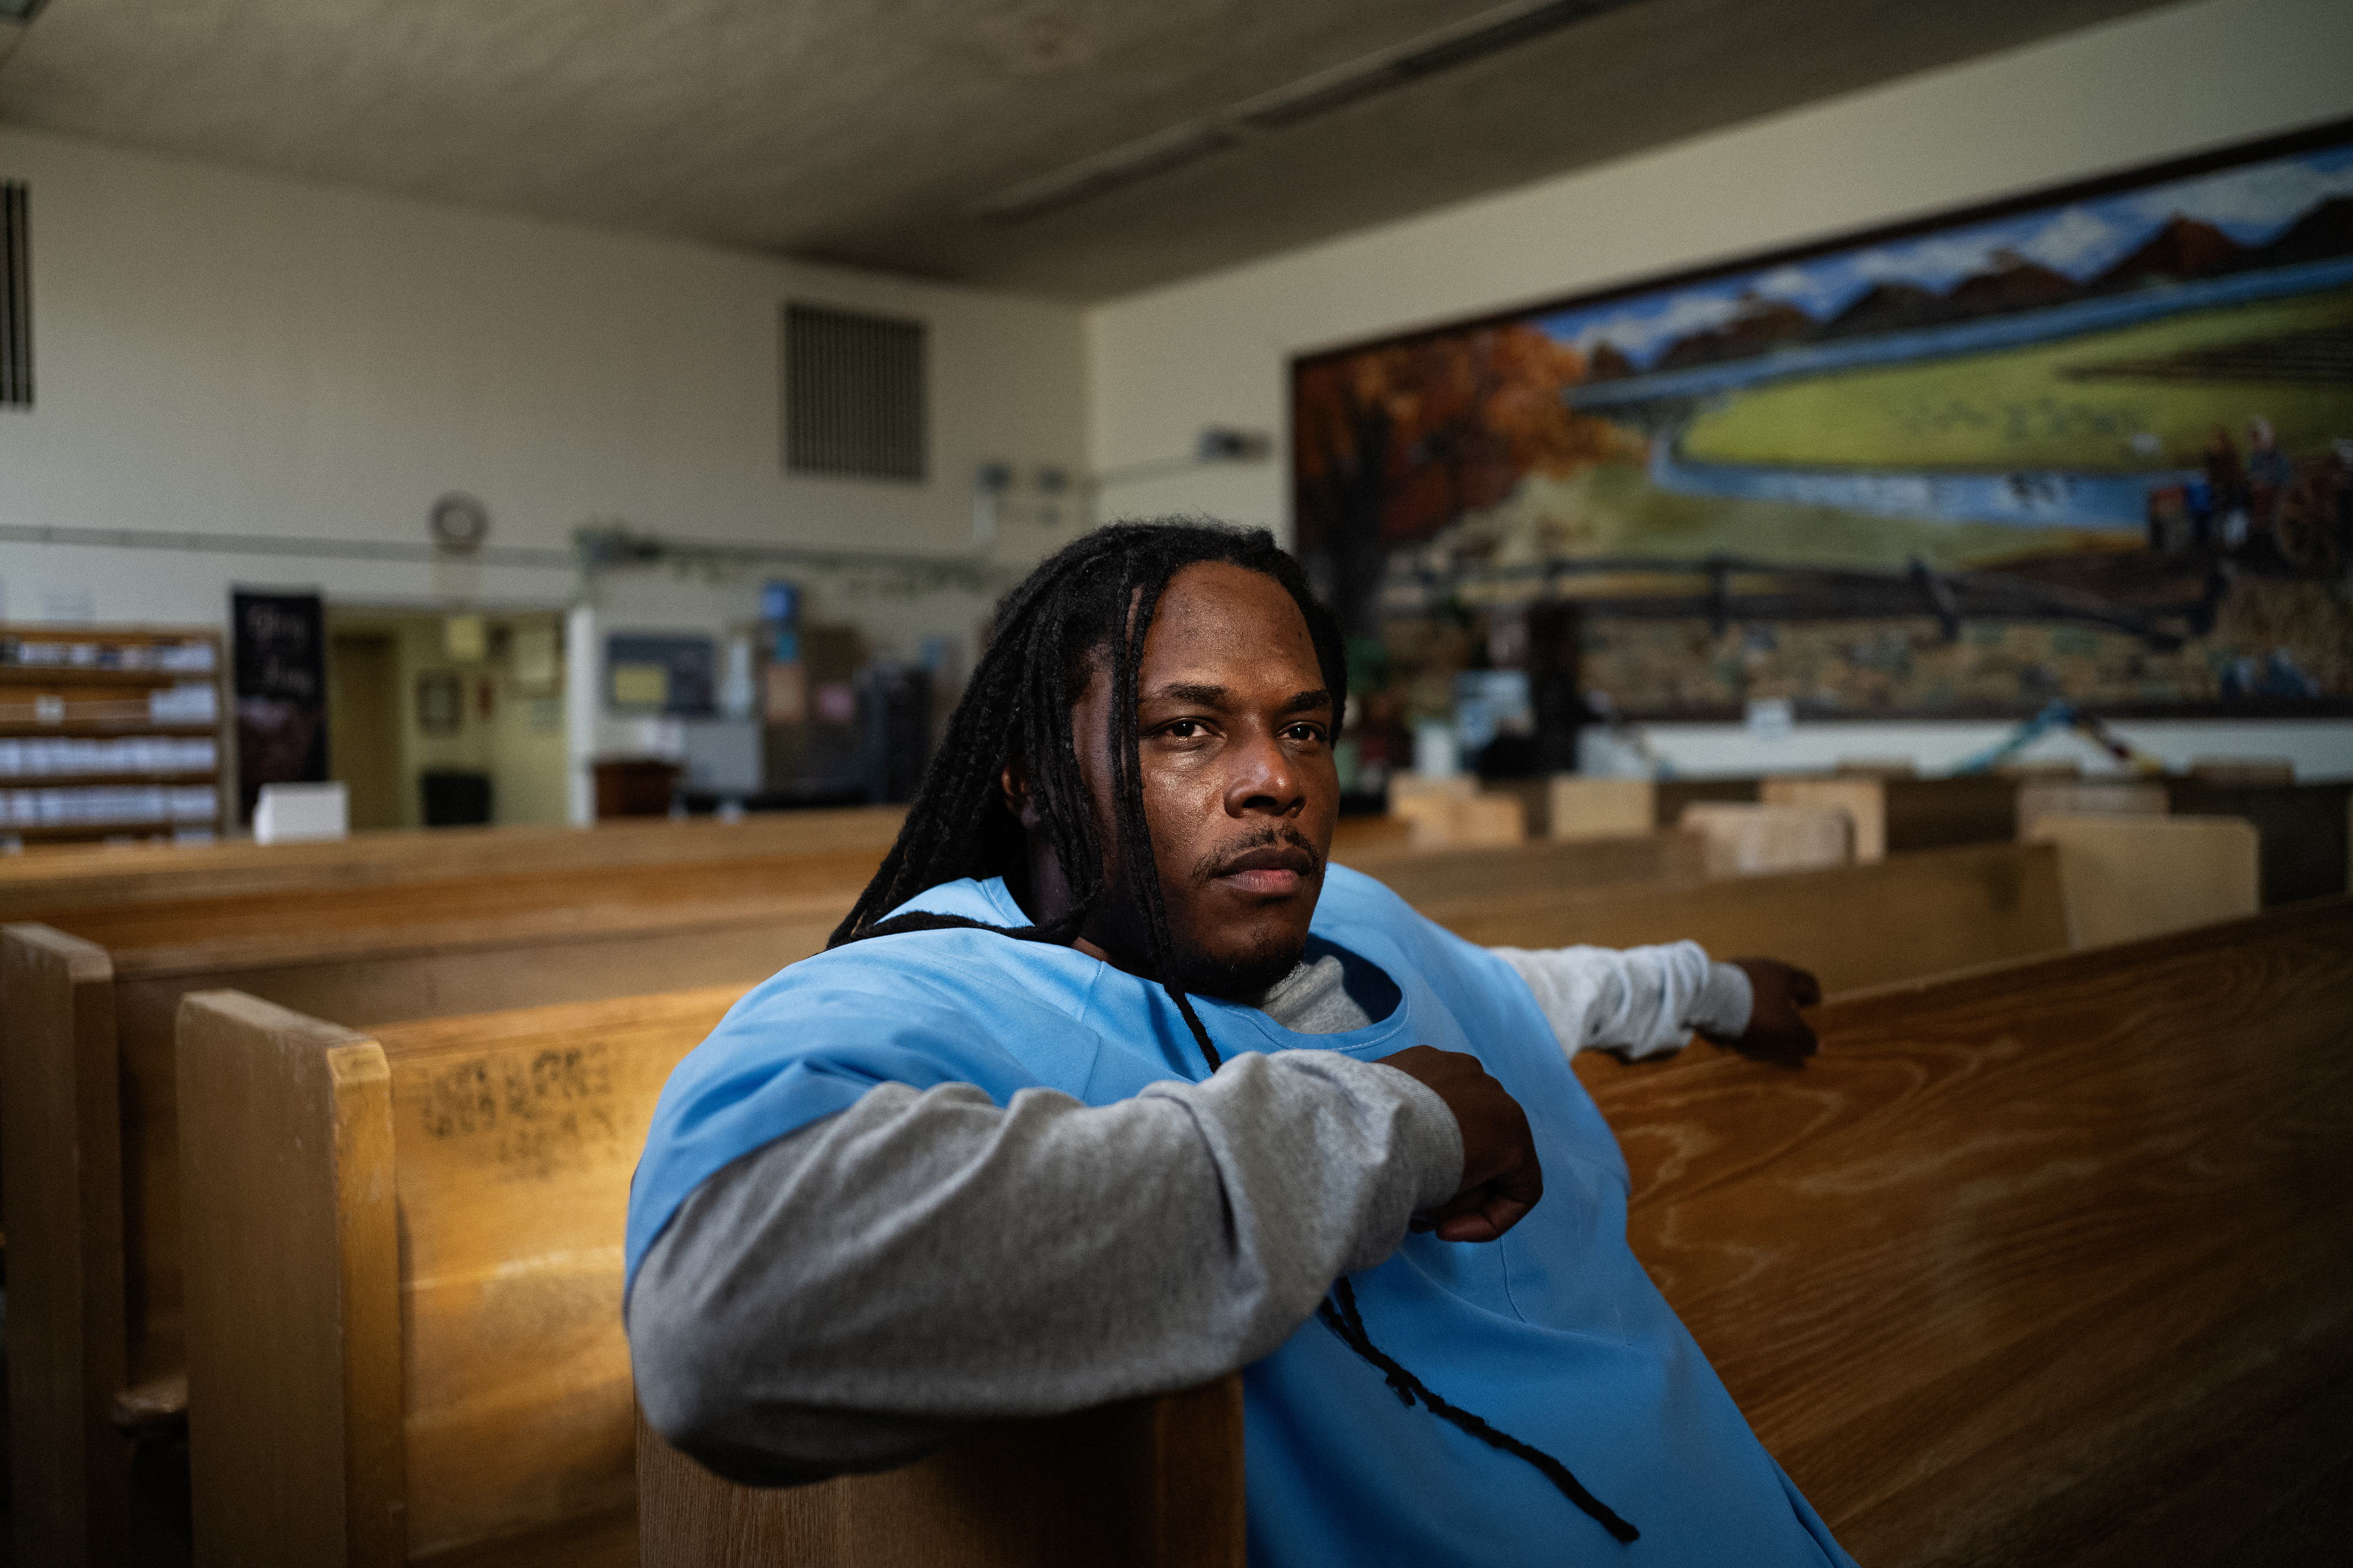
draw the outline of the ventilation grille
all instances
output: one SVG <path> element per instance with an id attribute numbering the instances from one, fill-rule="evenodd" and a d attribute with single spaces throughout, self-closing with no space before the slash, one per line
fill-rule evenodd
<path id="1" fill-rule="evenodd" d="M 788 301 L 784 317 L 784 425 L 786 469 L 790 473 L 921 480 L 926 474 L 925 368 L 927 331 L 922 322 L 858 314 Z"/>
<path id="2" fill-rule="evenodd" d="M 0 406 L 31 407 L 33 401 L 27 203 L 26 188 L 22 183 L 0 182 Z"/>

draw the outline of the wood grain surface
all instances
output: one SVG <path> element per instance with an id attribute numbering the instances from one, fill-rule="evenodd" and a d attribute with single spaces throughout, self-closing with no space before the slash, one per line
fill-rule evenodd
<path id="1" fill-rule="evenodd" d="M 376 1031 L 391 1076 L 392 1134 L 402 1238 L 397 1340 L 402 1364 L 409 1545 L 418 1554 L 610 1512 L 634 1496 L 631 1377 L 621 1313 L 624 1226 L 628 1186 L 660 1087 L 678 1060 L 712 1029 L 741 988 L 726 988 L 418 1022 Z"/>
<path id="2" fill-rule="evenodd" d="M 0 939 L 0 1058 L 7 1066 L 0 1132 L 9 1271 L 7 1303 L 9 1447 L 14 1562 L 78 1568 L 118 1561 L 130 1551 L 126 1515 L 127 1448 L 109 1425 L 112 1394 L 125 1384 L 121 1227 L 111 970 L 102 949 L 36 925 L 10 925 Z M 34 1050 L 31 1041 L 67 1041 L 66 1050 Z"/>
<path id="3" fill-rule="evenodd" d="M 638 1430 L 641 1562 L 649 1568 L 745 1568 L 781 1563 L 798 1568 L 1090 1568 L 1114 1563 L 1141 1568 L 1241 1568 L 1245 1553 L 1242 1394 L 1238 1375 L 1198 1390 L 1103 1406 L 1052 1419 L 979 1423 L 924 1461 L 897 1470 L 783 1490 L 745 1489 L 723 1481 L 669 1447 L 639 1420 Z"/>
<path id="4" fill-rule="evenodd" d="M 1698 880 L 1705 875 L 1706 844 L 1700 836 L 1672 830 L 1599 839 L 1439 851 L 1418 850 L 1397 844 L 1347 850 L 1335 841 L 1333 858 L 1375 878 L 1417 907 L 1440 900 L 1552 893 L 1569 889 L 1641 882 L 1682 884 Z"/>
<path id="5" fill-rule="evenodd" d="M 1876 864 L 1679 885 L 1626 885 L 1557 892 L 1430 900 L 1420 906 L 1425 913 L 1470 941 L 1487 945 L 1540 947 L 1583 943 L 1619 947 L 1694 939 L 1716 957 L 1773 955 L 1813 970 L 1830 994 L 2067 948 L 2067 929 L 2057 854 L 2050 847 L 2004 844 L 1900 855 Z"/>
<path id="6" fill-rule="evenodd" d="M 2261 1561 L 2260 1543 L 2292 1541 L 2353 1458 L 2346 1394 L 2353 1385 L 2353 900 L 2340 900 L 2178 937 L 1878 990 L 1820 1009 L 1823 1055 L 1797 1073 L 1699 1051 L 1655 1071 L 1580 1058 L 1580 1071 L 1618 1132 L 1633 1173 L 1630 1240 L 1765 1441 L 1858 1560 L 1875 1567 L 2126 1561 L 2103 1543 L 2131 1541 L 2130 1562 L 2158 1565 Z"/>
<path id="7" fill-rule="evenodd" d="M 247 896 L 292 891 L 375 889 L 483 875 L 715 863 L 786 855 L 858 849 L 877 860 L 896 836 L 904 807 L 880 806 L 752 815 L 738 822 L 607 822 L 586 827 L 495 826 L 356 833 L 343 840 L 264 846 L 244 841 L 201 845 L 86 846 L 29 852 L 0 861 L 0 920 L 48 921 L 60 910 L 205 896 Z"/>
<path id="8" fill-rule="evenodd" d="M 237 993 L 201 993 L 185 1001 L 181 1058 L 191 1440 L 201 1562 L 394 1563 L 456 1552 L 485 1563 L 522 1538 L 575 1562 L 620 1561 L 635 1490 L 630 1373 L 621 1318 L 622 1241 L 628 1184 L 661 1083 L 680 1058 L 708 1033 L 738 993 L 723 989 L 411 1023 L 365 1037 Z"/>
<path id="9" fill-rule="evenodd" d="M 189 1440 L 195 1552 L 199 1568 L 302 1568 L 325 1563 L 396 1568 L 404 1560 L 400 1323 L 396 1282 L 401 1240 L 391 1199 L 392 1137 L 389 1079 L 382 1051 L 362 1037 L 236 993 L 193 994 L 184 1005 L 181 1075 L 186 1191 Z"/>

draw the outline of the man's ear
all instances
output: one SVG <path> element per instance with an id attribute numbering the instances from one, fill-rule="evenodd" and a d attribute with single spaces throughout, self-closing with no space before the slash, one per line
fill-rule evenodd
<path id="1" fill-rule="evenodd" d="M 1017 818 L 1026 831 L 1035 831 L 1039 826 L 1040 818 L 1024 765 L 1018 759 L 1007 765 L 1000 775 L 1000 787 L 1005 805 Z"/>

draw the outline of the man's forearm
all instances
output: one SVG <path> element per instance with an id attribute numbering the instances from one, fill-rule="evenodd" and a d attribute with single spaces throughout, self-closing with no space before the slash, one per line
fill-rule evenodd
<path id="1" fill-rule="evenodd" d="M 1311 1312 L 1335 1276 L 1375 1265 L 1397 1247 L 1413 1212 L 1451 1197 L 1462 1166 L 1460 1135 L 1442 1100 L 1402 1074 L 1322 1051 L 1240 1056 L 1205 1084 L 1159 1083 L 1134 1099 L 1092 1109 L 1052 1091 L 1027 1090 L 1002 1109 L 970 1087 L 878 1086 L 851 1108 L 742 1158 L 697 1189 L 648 1253 L 633 1286 L 628 1318 L 640 1400 L 655 1427 L 707 1463 L 743 1480 L 785 1481 L 906 1461 L 944 1439 L 958 1419 L 1050 1413 L 1207 1381 L 1271 1351 Z"/>
<path id="2" fill-rule="evenodd" d="M 1617 1050 L 1639 1058 L 1679 1048 L 1694 1029 L 1717 1037 L 1737 1036 L 1747 1025 L 1752 999 L 1748 979 L 1731 964 L 1713 963 L 1696 942 L 1620 950 L 1580 946 L 1542 950 L 1491 949 L 1521 974 L 1567 1055 L 1582 1049 Z"/>

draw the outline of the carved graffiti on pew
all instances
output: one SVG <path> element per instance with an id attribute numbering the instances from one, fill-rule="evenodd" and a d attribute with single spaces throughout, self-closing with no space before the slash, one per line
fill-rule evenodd
<path id="1" fill-rule="evenodd" d="M 486 1056 L 466 1058 L 432 1073 L 419 1110 L 424 1131 L 438 1140 L 460 1142 L 515 1179 L 544 1178 L 556 1173 L 627 1161 L 634 1156 L 615 1113 L 613 1077 L 604 1044 L 542 1049 L 528 1056 Z"/>

